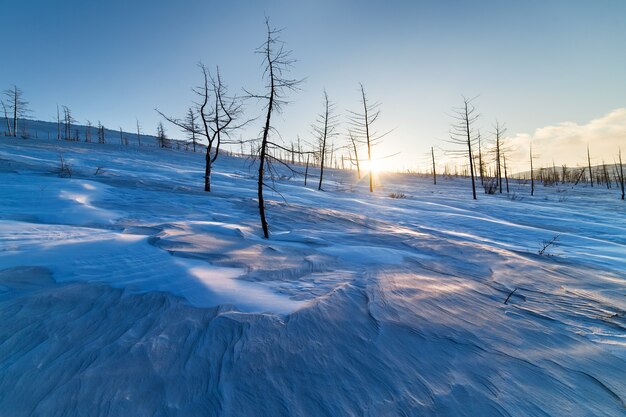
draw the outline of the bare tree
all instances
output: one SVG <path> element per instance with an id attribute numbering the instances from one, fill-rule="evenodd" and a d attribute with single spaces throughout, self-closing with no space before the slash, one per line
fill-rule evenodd
<path id="1" fill-rule="evenodd" d="M 506 154 L 503 154 L 503 162 L 504 174 L 506 185 L 506 189 L 507 195 L 509 192 L 509 184 L 507 168 L 506 159 Z"/>
<path id="2" fill-rule="evenodd" d="M 589 175 L 591 187 L 593 187 L 593 177 L 591 165 L 590 156 L 589 145 L 587 145 L 587 153 L 588 161 Z"/>
<path id="3" fill-rule="evenodd" d="M 4 101 L 0 100 L 0 104 L 2 105 L 4 116 L 6 122 L 7 130 L 7 135 L 9 136 L 13 136 L 13 135 L 10 118 L 9 119 L 8 109 Z"/>
<path id="4" fill-rule="evenodd" d="M 207 68 L 200 64 L 203 74 L 204 86 L 198 91 L 202 98 L 202 103 L 200 106 L 200 116 L 204 130 L 204 134 L 208 142 L 206 151 L 205 164 L 205 191 L 210 192 L 211 185 L 210 180 L 212 165 L 218 158 L 220 147 L 226 139 L 230 139 L 231 133 L 245 125 L 247 121 L 240 124 L 235 123 L 242 113 L 242 106 L 241 101 L 237 96 L 232 97 L 228 96 L 227 86 L 222 82 L 219 67 L 216 70 L 216 77 L 208 75 Z M 213 97 L 213 106 L 210 112 L 206 112 L 209 96 L 209 89 L 208 82 L 209 78 Z"/>
<path id="5" fill-rule="evenodd" d="M 196 114 L 193 109 L 194 108 L 189 107 L 185 122 L 188 127 L 187 131 L 190 136 L 194 154 L 196 151 L 197 138 L 196 136 L 198 128 L 197 123 L 197 118 Z"/>
<path id="6" fill-rule="evenodd" d="M 478 161 L 479 173 L 481 184 L 481 186 L 484 186 L 484 166 L 482 150 L 482 140 L 479 129 L 477 132 L 478 152 Z"/>
<path id="7" fill-rule="evenodd" d="M 616 164 L 615 170 L 617 175 L 616 175 L 619 185 L 621 189 L 621 199 L 624 200 L 625 198 L 625 180 L 622 159 L 621 153 L 621 149 L 620 147 L 618 154 L 618 164 Z"/>
<path id="8" fill-rule="evenodd" d="M 603 159 L 602 166 L 602 170 L 605 183 L 605 184 L 608 190 L 609 189 L 611 188 L 611 180 L 608 173 L 607 167 Z"/>
<path id="9" fill-rule="evenodd" d="M 64 129 L 64 139 L 68 141 L 72 141 L 71 132 L 72 126 L 76 120 L 73 118 L 71 110 L 69 107 L 64 105 L 65 106 L 62 106 L 63 111 L 63 115 L 64 123 L 63 121 Z"/>
<path id="10" fill-rule="evenodd" d="M 136 128 L 137 136 L 138 146 L 141 146 L 141 128 L 139 120 L 136 117 Z"/>
<path id="11" fill-rule="evenodd" d="M 7 103 L 2 105 L 5 107 L 5 113 L 12 113 L 12 129 L 10 129 L 10 136 L 16 137 L 18 129 L 18 120 L 26 117 L 29 113 L 28 102 L 23 99 L 23 91 L 13 84 L 13 87 L 4 91 Z"/>
<path id="12" fill-rule="evenodd" d="M 259 162 L 257 188 L 259 213 L 264 237 L 269 239 L 269 229 L 265 213 L 265 204 L 263 192 L 265 185 L 266 169 L 271 169 L 270 162 L 273 156 L 269 153 L 270 147 L 283 148 L 270 140 L 270 132 L 274 130 L 271 124 L 271 117 L 274 112 L 280 112 L 283 106 L 287 104 L 286 97 L 287 92 L 297 90 L 301 80 L 287 78 L 286 74 L 295 61 L 291 57 L 291 51 L 285 49 L 285 43 L 279 38 L 280 30 L 270 27 L 269 21 L 266 17 L 267 40 L 255 51 L 263 57 L 263 74 L 266 81 L 266 87 L 267 91 L 265 95 L 247 94 L 252 98 L 256 98 L 266 102 L 265 108 L 266 114 L 259 151 Z"/>
<path id="13" fill-rule="evenodd" d="M 434 151 L 434 147 L 431 147 L 432 164 L 432 168 L 433 178 L 434 185 L 436 185 L 436 169 Z"/>
<path id="14" fill-rule="evenodd" d="M 355 112 L 348 110 L 349 115 L 348 122 L 352 133 L 357 141 L 366 145 L 369 165 L 369 184 L 370 192 L 373 192 L 374 188 L 372 154 L 372 148 L 379 143 L 382 138 L 387 135 L 390 131 L 380 134 L 375 129 L 373 125 L 378 119 L 381 113 L 380 109 L 381 103 L 379 102 L 371 103 L 368 99 L 362 83 L 359 83 L 361 96 L 362 111 Z"/>
<path id="15" fill-rule="evenodd" d="M 323 112 L 319 114 L 317 120 L 312 126 L 313 133 L 317 139 L 320 151 L 320 173 L 318 190 L 322 190 L 323 177 L 328 144 L 333 138 L 337 136 L 338 117 L 334 112 L 335 106 L 329 99 L 326 90 L 324 90 L 323 104 L 324 108 Z"/>
<path id="16" fill-rule="evenodd" d="M 61 140 L 61 122 L 59 108 L 58 103 L 56 107 L 57 113 L 57 140 Z"/>
<path id="17" fill-rule="evenodd" d="M 160 120 L 157 126 L 157 141 L 160 148 L 164 148 L 169 147 L 168 141 L 163 124 Z"/>
<path id="18" fill-rule="evenodd" d="M 473 199 L 476 199 L 476 188 L 473 162 L 473 148 L 476 144 L 477 139 L 477 135 L 473 126 L 479 116 L 476 111 L 476 109 L 472 102 L 475 99 L 470 99 L 463 97 L 463 103 L 461 107 L 455 108 L 452 117 L 454 120 L 450 130 L 450 138 L 449 143 L 459 145 L 465 148 L 465 150 L 459 151 L 451 151 L 451 153 L 467 157 L 469 162 L 469 170 L 471 178 L 472 191 Z"/>
<path id="19" fill-rule="evenodd" d="M 348 132 L 350 141 L 354 152 L 354 160 L 353 162 L 351 158 L 351 164 L 356 165 L 357 171 L 357 177 L 359 181 L 361 179 L 361 175 L 360 164 L 358 155 L 357 144 L 355 138 L 350 130 Z"/>
<path id="20" fill-rule="evenodd" d="M 507 129 L 496 120 L 493 133 L 494 137 L 494 148 L 493 150 L 496 167 L 496 177 L 498 182 L 499 192 L 502 193 L 502 181 L 503 173 L 502 162 L 504 158 L 504 152 L 503 143 L 504 135 Z"/>
<path id="21" fill-rule="evenodd" d="M 532 142 L 530 142 L 530 148 L 529 152 L 530 160 L 530 169 L 531 189 L 531 196 L 535 195 L 534 194 L 534 176 L 533 161 L 535 157 L 533 153 L 532 146 Z"/>
<path id="22" fill-rule="evenodd" d="M 91 121 L 87 120 L 87 124 L 85 132 L 85 141 L 86 143 L 90 143 L 92 140 L 92 125 Z"/>
<path id="23" fill-rule="evenodd" d="M 105 129 L 99 120 L 98 125 L 98 131 L 97 129 L 98 135 L 98 143 L 101 144 L 105 144 Z"/>
<path id="24" fill-rule="evenodd" d="M 223 83 L 218 66 L 215 76 L 211 75 L 205 65 L 199 64 L 203 77 L 203 85 L 193 90 L 200 98 L 201 102 L 197 103 L 201 126 L 197 126 L 194 122 L 189 124 L 189 119 L 181 120 L 167 116 L 157 109 L 158 113 L 168 121 L 195 136 L 203 136 L 207 143 L 205 161 L 204 191 L 211 192 L 211 177 L 212 167 L 219 155 L 221 145 L 230 140 L 233 132 L 247 124 L 249 120 L 242 123 L 237 122 L 242 114 L 242 101 L 236 96 L 229 96 L 227 86 Z"/>

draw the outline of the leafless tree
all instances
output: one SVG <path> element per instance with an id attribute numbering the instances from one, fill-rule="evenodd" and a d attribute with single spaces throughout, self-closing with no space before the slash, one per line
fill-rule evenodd
<path id="1" fill-rule="evenodd" d="M 64 129 L 64 139 L 68 141 L 72 141 L 71 133 L 72 125 L 77 121 L 73 118 L 71 110 L 69 107 L 64 105 L 63 107 L 62 105 L 63 113 L 63 117 L 64 123 L 63 121 Z"/>
<path id="2" fill-rule="evenodd" d="M 307 154 L 306 164 L 305 168 L 304 181 L 304 185 L 306 188 L 308 176 L 309 162 L 310 154 Z"/>
<path id="3" fill-rule="evenodd" d="M 86 143 L 90 143 L 92 140 L 92 125 L 91 121 L 87 120 L 87 124 L 85 132 L 85 141 Z"/>
<path id="4" fill-rule="evenodd" d="M 509 184 L 507 168 L 506 159 L 506 154 L 503 154 L 503 162 L 504 174 L 506 185 L 506 189 L 507 195 L 509 192 Z"/>
<path id="5" fill-rule="evenodd" d="M 335 106 L 329 99 L 326 90 L 324 90 L 323 106 L 323 111 L 318 116 L 316 121 L 312 126 L 313 133 L 317 140 L 319 148 L 320 170 L 320 175 L 319 179 L 318 190 L 322 190 L 323 178 L 328 146 L 331 141 L 337 136 L 338 117 L 335 113 Z"/>
<path id="6" fill-rule="evenodd" d="M 0 104 L 2 105 L 4 116 L 7 128 L 7 136 L 13 136 L 10 117 L 9 119 L 8 109 L 4 101 L 0 100 Z"/>
<path id="7" fill-rule="evenodd" d="M 493 151 L 496 169 L 496 176 L 498 183 L 499 192 L 502 193 L 503 188 L 502 183 L 503 175 L 503 171 L 502 162 L 504 158 L 504 146 L 503 142 L 506 131 L 507 130 L 505 126 L 501 124 L 497 121 L 493 127 L 494 146 Z"/>
<path id="8" fill-rule="evenodd" d="M 606 164 L 603 159 L 602 166 L 602 171 L 606 187 L 608 188 L 606 189 L 610 189 L 612 184 L 609 175 Z"/>
<path id="9" fill-rule="evenodd" d="M 624 200 L 625 198 L 625 179 L 622 160 L 621 152 L 621 148 L 620 147 L 618 154 L 618 163 L 616 163 L 615 167 L 616 175 L 619 185 L 621 189 L 621 199 Z"/>
<path id="10" fill-rule="evenodd" d="M 197 91 L 202 98 L 199 112 L 205 137 L 207 138 L 207 145 L 205 161 L 205 191 L 209 192 L 211 185 L 210 180 L 212 165 L 218 157 L 221 145 L 227 140 L 231 138 L 231 134 L 236 130 L 244 126 L 247 122 L 236 124 L 242 113 L 242 102 L 237 96 L 228 96 L 228 91 L 226 86 L 222 81 L 219 68 L 216 68 L 216 77 L 211 76 L 204 65 L 200 64 L 204 80 L 204 85 Z M 210 89 L 213 95 L 213 105 L 211 110 L 207 112 L 207 107 L 209 99 L 209 79 L 210 81 Z"/>
<path id="11" fill-rule="evenodd" d="M 160 148 L 164 148 L 169 147 L 168 145 L 168 141 L 163 124 L 160 120 L 157 126 L 157 142 Z"/>
<path id="12" fill-rule="evenodd" d="M 136 117 L 136 128 L 137 136 L 138 146 L 141 146 L 141 126 L 139 121 Z"/>
<path id="13" fill-rule="evenodd" d="M 6 105 L 3 101 L 3 107 L 5 111 L 5 117 L 9 112 L 12 117 L 12 127 L 9 132 L 10 136 L 16 137 L 18 129 L 18 120 L 27 117 L 30 111 L 28 107 L 29 103 L 23 99 L 23 91 L 13 84 L 13 87 L 4 91 L 4 94 L 6 98 Z"/>
<path id="14" fill-rule="evenodd" d="M 591 170 L 591 157 L 589 154 L 589 145 L 587 145 L 587 164 L 589 167 L 589 182 L 593 188 L 593 174 Z"/>
<path id="15" fill-rule="evenodd" d="M 482 140 L 479 129 L 477 131 L 478 155 L 478 168 L 481 184 L 481 186 L 484 186 L 484 175 L 485 167 L 483 159 L 482 146 Z"/>
<path id="16" fill-rule="evenodd" d="M 433 178 L 434 185 L 436 185 L 436 169 L 434 151 L 434 147 L 431 147 L 432 164 L 432 168 Z"/>
<path id="17" fill-rule="evenodd" d="M 533 161 L 535 157 L 533 153 L 532 146 L 532 142 L 530 142 L 529 150 L 530 164 L 530 169 L 531 189 L 531 196 L 533 196 L 535 187 L 534 186 L 534 174 Z"/>
<path id="18" fill-rule="evenodd" d="M 465 150 L 452 150 L 450 153 L 469 158 L 469 171 L 471 178 L 472 191 L 473 199 L 476 199 L 476 188 L 474 170 L 473 149 L 476 145 L 477 139 L 477 133 L 474 128 L 474 124 L 477 120 L 479 116 L 472 102 L 475 99 L 470 99 L 463 97 L 463 102 L 462 106 L 453 110 L 452 118 L 455 119 L 450 130 L 450 138 L 449 143 L 462 146 Z"/>
<path id="19" fill-rule="evenodd" d="M 59 107 L 58 103 L 56 107 L 57 113 L 57 140 L 61 140 L 61 123 Z"/>
<path id="20" fill-rule="evenodd" d="M 223 83 L 218 66 L 214 77 L 201 62 L 199 66 L 203 76 L 203 85 L 193 90 L 200 98 L 197 112 L 200 117 L 201 124 L 199 127 L 195 122 L 191 123 L 188 115 L 186 121 L 167 116 L 158 110 L 156 111 L 168 121 L 196 137 L 196 135 L 204 137 L 207 143 L 205 161 L 204 191 L 211 192 L 211 177 L 212 167 L 219 155 L 221 145 L 231 140 L 232 133 L 246 124 L 250 121 L 238 122 L 242 114 L 242 100 L 236 96 L 229 96 L 227 86 Z"/>
<path id="21" fill-rule="evenodd" d="M 359 158 L 358 153 L 357 144 L 355 139 L 351 131 L 349 129 L 348 133 L 350 141 L 349 147 L 351 145 L 354 152 L 354 160 L 351 158 L 351 164 L 356 165 L 357 173 L 357 177 L 359 181 L 361 178 L 361 174 Z"/>
<path id="22" fill-rule="evenodd" d="M 387 135 L 390 131 L 380 134 L 374 129 L 374 124 L 380 116 L 381 112 L 380 110 L 381 104 L 380 102 L 371 103 L 366 95 L 363 84 L 359 83 L 360 89 L 362 110 L 356 112 L 348 110 L 348 122 L 351 131 L 357 142 L 365 144 L 367 148 L 367 155 L 369 163 L 369 184 L 370 192 L 373 192 L 374 188 L 372 156 L 372 148 L 379 143 L 382 138 Z"/>
<path id="23" fill-rule="evenodd" d="M 271 165 L 272 156 L 270 152 L 271 148 L 285 148 L 270 140 L 270 133 L 275 131 L 271 124 L 271 117 L 275 112 L 279 113 L 287 103 L 286 94 L 290 91 L 296 91 L 302 80 L 288 78 L 287 73 L 295 62 L 291 57 L 291 51 L 285 49 L 285 45 L 279 36 L 281 31 L 270 26 L 269 19 L 266 18 L 267 37 L 264 43 L 255 51 L 263 57 L 263 75 L 266 81 L 266 93 L 261 95 L 247 92 L 249 97 L 265 101 L 265 121 L 262 131 L 259 152 L 259 162 L 257 188 L 259 212 L 264 238 L 269 238 L 269 229 L 265 213 L 265 202 L 263 193 L 267 171 L 271 170 Z"/>
<path id="24" fill-rule="evenodd" d="M 191 141 L 194 154 L 196 151 L 197 138 L 196 133 L 198 129 L 197 122 L 197 116 L 195 112 L 192 107 L 189 107 L 187 115 L 185 121 L 189 129 L 186 129 L 189 135 L 189 138 Z"/>
<path id="25" fill-rule="evenodd" d="M 105 142 L 105 129 L 99 120 L 98 125 L 98 131 L 97 129 L 98 135 L 98 143 L 100 144 L 104 144 Z"/>

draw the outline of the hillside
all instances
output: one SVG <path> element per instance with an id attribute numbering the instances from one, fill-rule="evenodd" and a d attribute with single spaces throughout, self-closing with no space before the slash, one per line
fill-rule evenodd
<path id="1" fill-rule="evenodd" d="M 48 140 L 38 132 L 38 140 L 0 137 L 0 400 L 0 410 L 8 416 L 118 415 L 137 416 L 345 416 L 435 415 L 440 416 L 621 416 L 626 412 L 626 210 L 616 191 L 583 186 L 539 187 L 531 199 L 527 184 L 514 182 L 511 195 L 482 195 L 472 202 L 466 178 L 441 178 L 436 187 L 428 177 L 381 173 L 378 190 L 371 195 L 353 172 L 329 170 L 324 193 L 284 170 L 276 184 L 279 194 L 269 193 L 268 210 L 271 239 L 262 239 L 258 222 L 254 161 L 226 156 L 216 162 L 212 193 L 202 192 L 203 154 L 168 149 Z M 556 242 L 539 255 L 544 243 L 557 236 Z M 72 173 L 60 169 L 61 156 Z"/>

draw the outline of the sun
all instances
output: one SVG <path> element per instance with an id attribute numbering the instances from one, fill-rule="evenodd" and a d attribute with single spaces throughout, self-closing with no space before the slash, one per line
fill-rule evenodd
<path id="1" fill-rule="evenodd" d="M 386 168 L 381 160 L 373 159 L 372 161 L 366 160 L 361 162 L 361 168 L 364 172 L 368 172 L 371 170 L 372 173 L 376 174 L 382 172 L 386 170 Z"/>

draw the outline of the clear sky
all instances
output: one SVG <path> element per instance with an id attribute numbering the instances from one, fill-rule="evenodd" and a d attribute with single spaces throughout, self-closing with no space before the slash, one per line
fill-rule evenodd
<path id="1" fill-rule="evenodd" d="M 182 117 L 194 97 L 191 88 L 199 83 L 198 60 L 211 67 L 219 64 L 231 91 L 262 89 L 260 58 L 253 50 L 265 39 L 264 17 L 268 15 L 273 25 L 285 28 L 282 37 L 298 61 L 293 70 L 294 77 L 307 77 L 301 92 L 291 95 L 292 103 L 275 124 L 287 142 L 298 134 L 304 139 L 311 139 L 310 124 L 320 110 L 324 87 L 340 111 L 359 108 L 358 83 L 362 81 L 371 99 L 382 102 L 381 130 L 396 128 L 377 152 L 381 155 L 403 152 L 388 163 L 397 168 L 424 166 L 430 145 L 443 146 L 448 134 L 451 108 L 460 104 L 461 95 L 478 96 L 482 130 L 487 132 L 496 118 L 508 126 L 508 132 L 518 143 L 533 137 L 537 130 L 566 123 L 581 127 L 626 106 L 626 0 L 423 1 L 294 1 L 237 1 L 186 0 L 173 1 L 119 0 L 99 1 L 67 0 L 60 1 L 2 0 L 3 39 L 0 89 L 15 84 L 23 89 L 37 119 L 53 120 L 57 103 L 69 106 L 80 122 L 101 120 L 107 127 L 133 130 L 137 117 L 147 133 L 154 132 L 159 118 L 153 108 Z M 261 122 L 242 133 L 246 137 L 257 135 Z M 167 132 L 172 136 L 180 135 L 172 125 Z M 251 102 L 250 117 L 259 110 Z"/>

